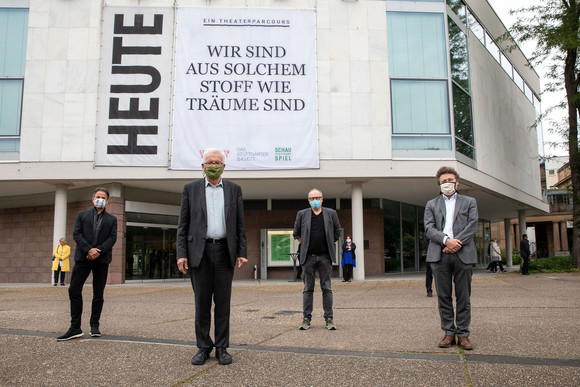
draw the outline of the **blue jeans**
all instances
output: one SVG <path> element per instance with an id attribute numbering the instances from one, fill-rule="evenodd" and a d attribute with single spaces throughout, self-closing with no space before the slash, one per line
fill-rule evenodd
<path id="1" fill-rule="evenodd" d="M 313 303 L 313 294 L 315 283 L 315 274 L 318 269 L 320 284 L 322 292 L 322 297 L 324 313 L 324 319 L 333 318 L 333 313 L 332 309 L 333 301 L 333 297 L 331 287 L 331 283 L 332 263 L 329 255 L 307 255 L 306 260 L 302 266 L 304 274 L 303 309 L 303 317 L 311 319 L 312 317 Z"/>

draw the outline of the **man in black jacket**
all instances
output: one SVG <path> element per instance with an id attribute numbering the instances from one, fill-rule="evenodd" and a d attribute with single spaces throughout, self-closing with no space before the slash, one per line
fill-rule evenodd
<path id="1" fill-rule="evenodd" d="M 520 243 L 520 252 L 523 263 L 521 270 L 523 276 L 524 275 L 528 275 L 528 273 L 530 250 L 529 243 L 528 239 L 527 234 L 523 234 Z"/>
<path id="2" fill-rule="evenodd" d="M 76 219 L 73 234 L 76 244 L 75 257 L 75 264 L 72 271 L 69 294 L 71 309 L 71 324 L 69 330 L 63 335 L 58 337 L 57 341 L 64 341 L 84 336 L 81 327 L 81 320 L 83 303 L 82 296 L 83 286 L 91 271 L 93 275 L 93 291 L 92 310 L 90 320 L 90 331 L 92 337 L 100 337 L 99 322 L 104 301 L 103 296 L 108 274 L 108 267 L 112 260 L 112 249 L 117 239 L 117 218 L 105 211 L 109 198 L 109 193 L 106 188 L 97 187 L 92 198 L 93 208 L 79 213 Z"/>

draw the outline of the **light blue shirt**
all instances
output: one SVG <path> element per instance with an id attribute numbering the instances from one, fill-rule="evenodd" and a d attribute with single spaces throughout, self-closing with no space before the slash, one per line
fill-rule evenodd
<path id="1" fill-rule="evenodd" d="M 225 205 L 223 183 L 221 179 L 217 186 L 213 187 L 206 177 L 205 182 L 205 189 L 207 213 L 207 233 L 206 238 L 226 238 Z"/>

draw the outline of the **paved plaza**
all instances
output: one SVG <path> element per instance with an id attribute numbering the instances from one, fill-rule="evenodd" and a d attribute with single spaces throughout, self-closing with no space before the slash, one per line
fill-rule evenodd
<path id="1" fill-rule="evenodd" d="M 320 287 L 316 287 L 312 327 L 305 332 L 297 329 L 302 317 L 302 284 L 280 280 L 234 281 L 230 336 L 233 365 L 220 366 L 213 355 L 203 366 L 190 365 L 191 357 L 196 353 L 194 329 L 194 304 L 190 282 L 160 282 L 111 285 L 106 288 L 100 338 L 90 338 L 88 322 L 92 292 L 90 285 L 84 289 L 83 339 L 57 343 L 56 338 L 67 330 L 70 317 L 67 287 L 53 287 L 46 284 L 0 284 L 0 386 L 390 386 L 580 386 L 580 273 L 540 274 L 525 276 L 515 272 L 507 274 L 488 274 L 479 270 L 473 279 L 471 340 L 475 347 L 474 351 L 464 351 L 456 346 L 441 350 L 437 345 L 442 336 L 436 298 L 426 298 L 423 275 L 390 276 L 349 283 L 333 282 L 335 331 L 328 331 L 324 325 Z"/>

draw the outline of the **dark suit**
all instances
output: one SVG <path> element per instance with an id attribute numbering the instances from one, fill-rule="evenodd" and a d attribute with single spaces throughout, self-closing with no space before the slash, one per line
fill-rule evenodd
<path id="1" fill-rule="evenodd" d="M 211 313 L 212 297 L 214 302 L 215 346 L 220 348 L 229 348 L 229 328 L 231 289 L 236 258 L 247 256 L 247 245 L 245 229 L 242 192 L 240 186 L 232 182 L 223 179 L 224 206 L 226 227 L 226 242 L 217 244 L 206 242 L 208 228 L 205 187 L 206 179 L 200 179 L 184 185 L 177 235 L 177 259 L 188 257 L 188 264 L 191 270 L 191 278 L 195 300 L 195 326 L 197 347 L 211 350 L 214 346 L 209 334 L 211 322 Z"/>
<path id="2" fill-rule="evenodd" d="M 446 254 L 442 252 L 445 246 L 443 242 L 446 235 L 443 231 L 445 226 L 446 207 L 443 195 L 438 196 L 427 203 L 424 216 L 424 220 L 426 236 L 429 241 L 426 260 L 431 266 L 435 280 L 442 328 L 447 336 L 468 337 L 471 316 L 470 307 L 470 301 L 472 270 L 473 265 L 477 263 L 477 256 L 474 238 L 478 225 L 478 217 L 477 204 L 474 198 L 457 194 L 453 222 L 453 239 L 461 240 L 462 246 L 455 254 Z M 455 284 L 455 290 L 457 310 L 454 318 L 453 302 L 452 298 L 453 284 Z"/>
<path id="3" fill-rule="evenodd" d="M 529 242 L 526 238 L 522 238 L 520 242 L 520 252 L 523 262 L 521 270 L 522 274 L 528 274 L 529 266 L 529 259 L 530 253 Z"/>
<path id="4" fill-rule="evenodd" d="M 301 238 L 300 259 L 300 263 L 303 269 L 304 275 L 303 308 L 303 314 L 305 318 L 311 319 L 313 304 L 313 295 L 316 269 L 319 272 L 320 284 L 323 295 L 323 301 L 324 315 L 325 319 L 333 317 L 332 304 L 333 303 L 331 285 L 332 263 L 336 263 L 336 252 L 335 243 L 339 238 L 341 234 L 341 228 L 336 211 L 328 208 L 322 207 L 321 215 L 323 216 L 324 230 L 325 237 L 328 254 L 324 255 L 316 255 L 308 254 L 313 246 L 310 246 L 311 226 L 313 212 L 311 208 L 298 211 L 294 227 L 293 235 L 295 239 Z"/>
<path id="5" fill-rule="evenodd" d="M 82 288 L 89 274 L 93 272 L 93 291 L 92 310 L 90 320 L 91 327 L 98 327 L 104 301 L 103 296 L 108 274 L 108 267 L 112 260 L 112 250 L 117 238 L 117 218 L 104 210 L 96 232 L 95 240 L 94 217 L 96 210 L 92 209 L 80 212 L 77 216 L 74 227 L 73 236 L 76 243 L 75 256 L 75 264 L 72 271 L 69 295 L 71 306 L 71 328 L 80 329 L 83 303 L 82 296 Z M 87 260 L 87 254 L 93 247 L 101 250 L 98 258 L 94 260 Z"/>

